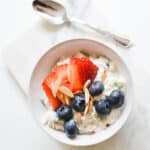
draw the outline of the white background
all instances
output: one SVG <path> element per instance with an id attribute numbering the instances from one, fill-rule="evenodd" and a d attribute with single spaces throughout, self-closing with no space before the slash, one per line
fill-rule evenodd
<path id="1" fill-rule="evenodd" d="M 23 94 L 19 90 L 17 86 L 8 73 L 3 62 L 2 57 L 2 48 L 26 30 L 32 26 L 32 25 L 38 18 L 32 9 L 31 4 L 31 0 L 0 0 L 0 149 L 5 150 L 10 150 L 8 149 L 17 150 L 31 150 L 52 149 L 52 147 L 56 149 L 62 149 L 62 147 L 66 149 L 74 149 L 74 148 L 61 145 L 56 142 L 57 141 L 50 142 L 46 135 L 39 129 L 33 121 L 26 104 L 26 100 Z M 123 31 L 123 33 L 128 33 L 136 44 L 131 53 L 133 62 L 136 67 L 140 66 L 141 70 L 145 68 L 146 72 L 145 76 L 148 76 L 148 72 L 150 71 L 150 4 L 149 0 L 124 0 L 126 1 L 116 0 L 111 1 L 109 0 L 93 0 L 91 1 L 97 3 L 93 9 L 93 12 L 100 8 L 103 13 L 104 11 L 104 16 L 108 18 L 109 22 L 114 22 L 113 27 L 119 31 Z M 148 150 L 150 146 L 149 139 L 146 138 L 146 136 L 142 136 L 142 138 L 138 137 L 130 147 L 130 150 L 141 149 Z M 80 7 L 80 3 L 76 3 L 77 6 Z M 117 150 L 117 146 L 111 149 Z M 126 137 L 131 139 L 131 144 L 133 139 L 130 137 Z M 75 15 L 78 13 L 77 12 L 71 13 Z M 108 141 L 108 144 L 111 144 L 111 141 Z M 95 146 L 93 149 L 97 149 Z M 125 150 L 125 147 L 121 148 Z M 120 144 L 125 144 L 121 143 L 117 143 Z M 102 145 L 102 149 L 104 148 Z M 142 80 L 139 81 L 142 82 Z M 144 131 L 144 125 L 143 128 Z"/>

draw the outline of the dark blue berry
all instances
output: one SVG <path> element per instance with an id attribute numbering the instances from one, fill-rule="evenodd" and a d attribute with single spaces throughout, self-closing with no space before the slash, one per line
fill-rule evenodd
<path id="1" fill-rule="evenodd" d="M 59 108 L 58 108 L 56 112 L 59 119 L 66 120 L 64 121 L 71 119 L 73 116 L 73 112 L 71 107 L 67 105 L 63 105 Z"/>
<path id="2" fill-rule="evenodd" d="M 105 66 L 110 67 L 110 64 L 108 63 L 105 64 L 107 65 Z"/>
<path id="3" fill-rule="evenodd" d="M 78 133 L 79 130 L 77 126 L 75 121 L 72 119 L 70 120 L 65 122 L 64 125 L 64 130 L 66 134 L 69 138 L 75 138 Z"/>
<path id="4" fill-rule="evenodd" d="M 110 105 L 107 99 L 108 98 L 101 98 L 101 99 L 95 102 L 95 109 L 98 115 L 103 116 L 108 115 L 110 113 L 111 109 Z"/>
<path id="5" fill-rule="evenodd" d="M 109 98 L 109 102 L 112 108 L 116 108 L 121 107 L 124 103 L 124 93 L 120 90 L 113 90 L 110 95 Z"/>
<path id="6" fill-rule="evenodd" d="M 72 106 L 75 111 L 80 112 L 84 112 L 85 108 L 85 95 L 82 93 L 78 94 L 76 94 L 72 100 Z"/>
<path id="7" fill-rule="evenodd" d="M 100 81 L 95 81 L 90 85 L 89 90 L 91 96 L 96 96 L 100 94 L 104 91 L 104 86 L 102 82 Z"/>

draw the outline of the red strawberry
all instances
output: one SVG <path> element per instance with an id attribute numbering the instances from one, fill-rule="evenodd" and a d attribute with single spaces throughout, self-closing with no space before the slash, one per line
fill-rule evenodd
<path id="1" fill-rule="evenodd" d="M 51 72 L 45 79 L 43 83 L 47 84 L 47 85 L 50 89 L 53 82 L 54 83 L 55 82 L 57 78 L 57 74 L 55 72 Z"/>
<path id="2" fill-rule="evenodd" d="M 49 101 L 53 109 L 55 110 L 60 107 L 61 104 L 65 102 L 61 100 L 63 99 L 59 99 L 60 95 L 60 94 L 55 98 L 52 93 L 52 84 L 55 84 L 56 80 L 60 77 L 61 77 L 61 85 L 66 86 L 69 88 L 69 83 L 67 77 L 67 70 L 68 66 L 67 64 L 63 64 L 63 65 L 56 66 L 51 73 L 47 76 L 43 82 L 42 86 L 46 94 L 49 99 Z"/>
<path id="3" fill-rule="evenodd" d="M 61 77 L 62 82 L 61 80 L 61 87 L 62 85 L 65 86 L 70 89 L 70 82 L 69 82 L 67 73 L 68 69 L 68 64 L 61 64 L 63 65 L 56 66 L 53 70 L 54 73 L 55 71 L 57 75 L 57 79 L 59 77 Z"/>
<path id="4" fill-rule="evenodd" d="M 71 86 L 69 81 L 68 80 L 64 80 L 63 82 L 62 80 L 61 86 L 64 86 L 70 89 L 71 89 Z"/>
<path id="5" fill-rule="evenodd" d="M 43 82 L 42 86 L 45 92 L 45 93 L 47 96 L 51 105 L 54 110 L 58 109 L 61 105 L 62 104 L 58 98 L 54 98 L 54 97 L 52 93 L 51 89 L 46 82 Z"/>
<path id="6" fill-rule="evenodd" d="M 68 82 L 67 75 L 67 71 L 68 65 L 67 64 L 63 64 L 63 65 L 56 66 L 53 70 L 45 79 L 43 83 L 47 84 L 47 85 L 50 89 L 53 83 L 54 84 L 59 77 L 61 77 L 61 83 L 67 82 L 65 81 L 67 80 Z"/>
<path id="7" fill-rule="evenodd" d="M 95 79 L 98 69 L 98 67 L 91 61 L 87 58 L 80 58 L 72 57 L 70 60 L 70 62 L 68 68 L 68 78 L 70 82 L 72 91 L 74 92 L 80 90 L 82 90 L 85 82 L 88 80 L 92 80 L 91 81 Z"/>
<path id="8" fill-rule="evenodd" d="M 61 64 L 63 65 L 59 65 L 54 68 L 52 72 L 56 72 L 57 76 L 61 77 L 62 81 L 64 80 L 68 80 L 67 73 L 68 64 Z"/>

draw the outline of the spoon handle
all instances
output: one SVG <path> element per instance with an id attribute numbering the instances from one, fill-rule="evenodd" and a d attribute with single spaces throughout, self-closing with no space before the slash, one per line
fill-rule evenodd
<path id="1" fill-rule="evenodd" d="M 78 23 L 82 25 L 84 25 L 90 29 L 96 31 L 96 32 L 101 34 L 103 37 L 108 38 L 112 40 L 117 44 L 118 44 L 123 47 L 128 48 L 132 46 L 132 45 L 131 41 L 127 38 L 117 35 L 109 31 L 103 30 L 99 28 L 94 25 L 89 24 L 83 21 L 76 18 L 69 17 L 69 21 L 73 23 Z"/>

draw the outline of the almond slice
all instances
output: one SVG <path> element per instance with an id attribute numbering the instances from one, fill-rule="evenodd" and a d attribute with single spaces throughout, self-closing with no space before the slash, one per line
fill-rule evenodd
<path id="1" fill-rule="evenodd" d="M 104 82 L 107 77 L 107 70 L 104 70 L 104 71 L 101 76 L 101 80 Z"/>
<path id="2" fill-rule="evenodd" d="M 64 104 L 66 104 L 65 95 L 59 91 L 58 90 L 56 97 Z"/>
<path id="3" fill-rule="evenodd" d="M 80 112 L 76 112 L 75 115 L 75 121 L 76 119 L 77 123 L 81 123 L 82 119 L 81 121 L 81 113 Z"/>
<path id="4" fill-rule="evenodd" d="M 41 104 L 42 104 L 45 109 L 48 109 L 48 106 L 46 101 L 44 100 L 46 99 L 40 99 Z"/>
<path id="5" fill-rule="evenodd" d="M 56 97 L 55 90 L 55 86 L 52 82 L 51 84 L 52 95 L 55 97 Z"/>
<path id="6" fill-rule="evenodd" d="M 78 52 L 75 56 L 76 57 L 78 57 L 81 58 L 86 56 L 81 52 Z"/>
<path id="7" fill-rule="evenodd" d="M 60 77 L 54 82 L 56 83 L 52 83 L 51 86 L 53 96 L 56 97 L 57 92 L 61 83 L 61 78 Z"/>
<path id="8" fill-rule="evenodd" d="M 64 98 L 64 94 L 60 92 L 59 94 L 57 93 L 58 100 L 59 99 L 63 99 Z"/>
<path id="9" fill-rule="evenodd" d="M 84 115 L 87 115 L 88 113 L 89 105 L 89 101 L 86 105 L 85 112 L 84 110 Z"/>
<path id="10" fill-rule="evenodd" d="M 76 94 L 82 93 L 82 91 L 78 91 L 80 90 L 76 91 L 73 93 Z"/>
<path id="11" fill-rule="evenodd" d="M 90 86 L 91 80 L 87 80 L 84 85 L 83 89 L 88 88 L 89 84 Z"/>
<path id="12" fill-rule="evenodd" d="M 67 105 L 70 105 L 70 100 L 68 96 L 65 96 L 65 101 Z"/>
<path id="13" fill-rule="evenodd" d="M 91 97 L 90 99 L 93 103 L 97 100 L 95 98 Z"/>
<path id="14" fill-rule="evenodd" d="M 60 86 L 59 89 L 59 91 L 66 95 L 67 96 L 73 98 L 74 96 L 71 90 L 68 88 L 64 86 Z"/>
<path id="15" fill-rule="evenodd" d="M 89 102 L 90 98 L 90 94 L 88 89 L 86 87 L 84 90 L 85 96 L 85 100 L 86 104 Z"/>
<path id="16" fill-rule="evenodd" d="M 91 114 L 93 110 L 93 102 L 94 101 L 90 100 L 89 105 L 88 114 Z"/>
<path id="17" fill-rule="evenodd" d="M 84 115 L 88 115 L 92 113 L 93 109 L 93 100 L 91 100 L 87 103 L 84 113 Z"/>

